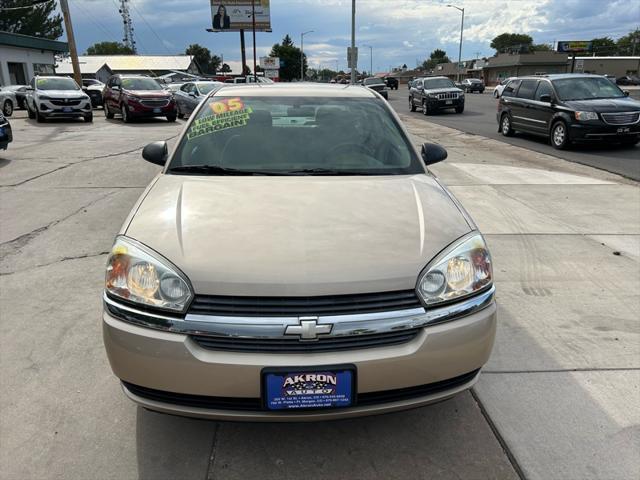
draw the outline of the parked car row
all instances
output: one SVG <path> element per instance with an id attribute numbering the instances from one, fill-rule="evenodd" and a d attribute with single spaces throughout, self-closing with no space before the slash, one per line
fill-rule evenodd
<path id="1" fill-rule="evenodd" d="M 504 87 L 498 104 L 497 119 L 499 130 L 504 136 L 510 136 L 519 131 L 547 137 L 554 148 L 565 149 L 575 142 L 585 142 L 597 140 L 605 140 L 628 145 L 636 145 L 640 139 L 640 102 L 629 97 L 629 93 L 625 92 L 604 76 L 584 74 L 557 74 L 541 76 L 528 76 L 511 79 Z"/>

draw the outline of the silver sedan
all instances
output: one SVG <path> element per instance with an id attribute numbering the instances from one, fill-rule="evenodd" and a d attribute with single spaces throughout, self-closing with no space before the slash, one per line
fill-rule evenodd
<path id="1" fill-rule="evenodd" d="M 212 81 L 197 81 L 183 84 L 179 89 L 174 92 L 174 97 L 177 104 L 178 114 L 178 118 L 183 118 L 191 114 L 202 100 L 213 90 L 224 84 L 222 82 Z"/>

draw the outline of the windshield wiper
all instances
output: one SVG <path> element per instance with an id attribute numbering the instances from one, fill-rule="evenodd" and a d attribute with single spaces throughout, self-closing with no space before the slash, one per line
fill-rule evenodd
<path id="1" fill-rule="evenodd" d="M 244 176 L 261 175 L 280 175 L 276 172 L 262 171 L 256 170 L 256 171 L 232 168 L 213 165 L 199 164 L 201 165 L 185 165 L 173 167 L 168 170 L 168 173 L 176 173 L 214 175 Z"/>
<path id="2" fill-rule="evenodd" d="M 383 175 L 383 173 L 377 173 L 362 171 L 354 171 L 334 169 L 322 168 L 308 168 L 299 170 L 287 171 L 286 174 L 295 175 L 329 175 L 342 176 L 365 175 Z"/>

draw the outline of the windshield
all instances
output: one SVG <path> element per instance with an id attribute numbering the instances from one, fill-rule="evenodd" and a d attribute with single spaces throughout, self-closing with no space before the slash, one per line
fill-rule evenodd
<path id="1" fill-rule="evenodd" d="M 560 99 L 564 101 L 612 98 L 617 98 L 624 97 L 624 92 L 608 79 L 596 77 L 583 77 L 579 78 L 573 78 L 561 79 L 552 81 Z"/>
<path id="2" fill-rule="evenodd" d="M 211 82 L 212 83 L 200 83 L 196 84 L 199 92 L 204 95 L 205 94 L 207 94 L 212 90 L 219 84 Z"/>
<path id="3" fill-rule="evenodd" d="M 190 166 L 206 166 L 240 171 L 288 175 L 390 175 L 424 173 L 420 160 L 383 100 L 363 98 L 287 97 L 229 97 L 213 96 L 203 105 L 179 145 L 168 169 L 168 173 L 188 172 Z M 210 167 L 211 174 L 222 174 Z M 198 174 L 208 170 L 200 168 Z"/>
<path id="4" fill-rule="evenodd" d="M 130 90 L 162 90 L 162 88 L 156 80 L 150 78 L 146 78 L 123 78 L 121 81 L 123 88 Z"/>
<path id="5" fill-rule="evenodd" d="M 364 84 L 367 85 L 375 85 L 380 84 L 384 85 L 384 81 L 380 78 L 368 78 L 364 80 Z"/>
<path id="6" fill-rule="evenodd" d="M 78 90 L 79 88 L 73 79 L 69 78 L 59 77 L 61 78 L 38 78 L 36 85 L 37 89 L 42 90 Z"/>
<path id="7" fill-rule="evenodd" d="M 424 88 L 429 89 L 448 88 L 455 87 L 455 84 L 450 80 L 445 78 L 439 79 L 424 79 Z"/>

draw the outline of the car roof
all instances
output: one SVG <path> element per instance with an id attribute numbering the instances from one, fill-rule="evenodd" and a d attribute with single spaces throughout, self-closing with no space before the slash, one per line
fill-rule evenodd
<path id="1" fill-rule="evenodd" d="M 576 78 L 603 78 L 603 75 L 590 74 L 574 73 L 563 73 L 561 74 L 552 74 L 538 75 L 520 76 L 515 78 L 520 79 L 536 79 L 545 78 L 551 80 L 567 79 Z"/>
<path id="2" fill-rule="evenodd" d="M 216 96 L 253 96 L 276 97 L 298 96 L 301 97 L 323 97 L 330 98 L 334 97 L 349 98 L 375 98 L 376 94 L 371 90 L 358 85 L 326 84 L 302 82 L 296 83 L 250 84 L 225 84 L 213 94 Z"/>

